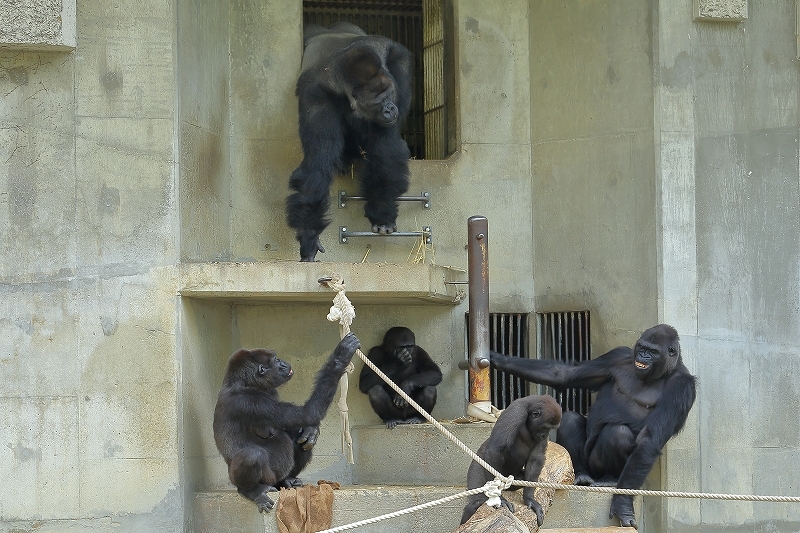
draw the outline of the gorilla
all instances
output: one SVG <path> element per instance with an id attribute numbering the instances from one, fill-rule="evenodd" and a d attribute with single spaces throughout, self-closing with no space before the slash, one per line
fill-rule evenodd
<path id="1" fill-rule="evenodd" d="M 295 230 L 300 249 L 300 261 L 315 261 L 317 251 L 325 253 L 318 237 L 328 225 L 329 189 L 335 172 L 341 173 L 353 162 L 358 162 L 357 171 L 361 194 L 366 197 L 365 212 L 374 233 L 391 233 L 395 231 L 398 212 L 397 198 L 408 190 L 409 182 L 408 160 L 411 152 L 400 135 L 400 126 L 410 110 L 411 94 L 412 56 L 405 47 L 385 37 L 369 35 L 353 24 L 339 22 L 327 28 L 316 25 L 307 25 L 304 32 L 305 47 L 301 73 L 296 86 L 299 109 L 299 132 L 304 158 L 290 176 L 289 185 L 294 192 L 288 196 L 286 203 L 287 224 Z"/>
<path id="2" fill-rule="evenodd" d="M 494 425 L 489 437 L 479 448 L 477 454 L 502 474 L 526 481 L 537 481 L 544 464 L 549 432 L 559 426 L 562 416 L 561 406 L 550 396 L 544 395 L 538 396 L 532 395 L 515 400 L 503 411 Z M 473 459 L 468 470 L 467 485 L 468 490 L 480 487 L 495 477 Z M 541 526 L 544 514 L 541 506 L 533 497 L 534 487 L 523 487 L 523 501 L 537 515 L 537 524 Z M 470 496 L 470 501 L 465 507 L 460 521 L 463 525 L 487 499 L 484 493 Z M 513 512 L 514 505 L 501 496 L 501 504 Z"/>
<path id="3" fill-rule="evenodd" d="M 439 367 L 424 349 L 416 345 L 414 333 L 406 327 L 392 327 L 385 333 L 383 343 L 370 349 L 366 357 L 373 363 L 427 412 L 432 412 L 437 398 L 436 386 L 442 381 L 443 376 Z M 375 373 L 372 369 L 365 365 L 361 371 L 359 379 L 359 389 L 369 396 L 369 401 L 376 413 L 386 424 L 387 428 L 392 429 L 399 424 L 417 424 L 425 421 L 419 416 L 415 408 L 410 405 Z"/>
<path id="4" fill-rule="evenodd" d="M 266 512 L 275 504 L 266 494 L 281 487 L 300 487 L 302 483 L 297 477 L 311 459 L 313 447 L 319 434 L 319 425 L 333 399 L 339 380 L 361 342 L 351 332 L 342 339 L 318 373 L 313 391 L 305 404 L 300 406 L 280 401 L 276 389 L 291 378 L 294 372 L 290 365 L 277 357 L 274 351 L 262 349 L 236 351 L 229 359 L 214 413 L 213 430 L 217 448 L 227 463 L 230 481 L 236 486 L 240 494 L 254 501 L 261 512 Z"/>
<path id="5" fill-rule="evenodd" d="M 575 470 L 575 484 L 613 486 L 632 489 L 640 488 L 668 440 L 682 429 L 696 397 L 696 380 L 682 363 L 678 332 L 672 327 L 661 323 L 645 331 L 633 348 L 618 347 L 599 357 L 573 365 L 553 360 L 535 360 L 490 353 L 492 367 L 529 381 L 550 386 L 558 390 L 565 388 L 585 388 L 598 391 L 587 418 L 575 412 L 565 412 L 556 439 L 570 454 Z M 615 494 L 611 500 L 610 517 L 617 516 L 622 526 L 638 528 L 631 496 Z"/>

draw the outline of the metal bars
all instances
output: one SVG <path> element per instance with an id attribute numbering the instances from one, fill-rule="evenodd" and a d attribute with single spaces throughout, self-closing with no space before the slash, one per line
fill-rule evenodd
<path id="1" fill-rule="evenodd" d="M 564 312 L 537 313 L 537 359 L 551 359 L 568 363 L 577 363 L 591 359 L 590 328 L 589 311 L 568 311 Z M 547 386 L 543 392 L 553 394 L 564 410 L 576 411 L 582 414 L 587 415 L 591 403 L 591 394 L 589 390 L 572 388 L 557 392 Z"/>

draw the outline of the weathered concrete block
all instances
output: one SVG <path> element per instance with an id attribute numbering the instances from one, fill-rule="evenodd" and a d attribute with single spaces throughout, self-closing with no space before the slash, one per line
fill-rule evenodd
<path id="1" fill-rule="evenodd" d="M 76 0 L 6 0 L 0 4 L 0 48 L 5 47 L 28 50 L 70 50 L 76 48 Z"/>
<path id="2" fill-rule="evenodd" d="M 740 21 L 748 18 L 748 5 L 747 0 L 694 0 L 694 20 L 721 21 Z"/>

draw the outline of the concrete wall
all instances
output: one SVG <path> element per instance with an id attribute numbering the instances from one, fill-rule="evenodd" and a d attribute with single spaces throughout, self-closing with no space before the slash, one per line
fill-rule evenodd
<path id="1" fill-rule="evenodd" d="M 691 0 L 676 2 L 531 3 L 531 85 L 533 148 L 535 286 L 537 311 L 585 304 L 593 313 L 593 349 L 631 343 L 642 328 L 659 321 L 675 325 L 681 335 L 685 363 L 699 378 L 698 399 L 684 431 L 669 444 L 648 486 L 670 490 L 793 495 L 797 490 L 782 472 L 793 471 L 798 455 L 798 390 L 793 381 L 798 359 L 799 300 L 798 81 L 795 42 L 795 4 L 783 2 L 750 2 L 747 20 L 736 22 L 693 21 Z M 797 531 L 797 506 L 673 499 L 645 503 L 644 529 L 653 531 Z"/>
<path id="2" fill-rule="evenodd" d="M 534 239 L 534 281 L 537 312 L 588 309 L 591 313 L 593 346 L 596 356 L 617 345 L 632 345 L 642 331 L 656 323 L 656 205 L 653 142 L 653 89 L 651 59 L 651 14 L 648 2 L 531 2 L 531 90 Z"/>
<path id="3" fill-rule="evenodd" d="M 174 209 L 174 13 L 171 1 L 151 1 L 117 5 L 80 2 L 76 51 L 67 54 L 0 50 L 0 357 L 3 379 L 0 388 L 0 474 L 5 481 L 0 493 L 0 530 L 179 531 L 183 524 L 177 420 L 178 367 L 176 355 L 175 264 L 177 254 Z"/>

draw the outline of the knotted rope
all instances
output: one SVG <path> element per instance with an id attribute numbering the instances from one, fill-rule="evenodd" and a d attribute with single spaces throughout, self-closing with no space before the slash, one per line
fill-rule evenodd
<path id="1" fill-rule="evenodd" d="M 338 291 L 333 300 L 333 304 L 327 316 L 328 320 L 332 322 L 338 321 L 340 326 L 340 338 L 344 338 L 350 331 L 350 326 L 355 316 L 355 309 L 345 294 L 343 280 L 336 278 L 323 278 L 318 281 L 325 284 L 332 289 Z M 342 451 L 347 454 L 348 464 L 354 464 L 353 448 L 349 420 L 349 409 L 347 403 L 347 396 L 349 388 L 349 376 L 354 370 L 354 366 L 351 360 L 339 381 L 340 395 L 337 404 L 340 414 L 342 425 Z M 356 352 L 361 358 L 366 358 L 359 348 Z"/>

